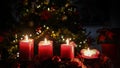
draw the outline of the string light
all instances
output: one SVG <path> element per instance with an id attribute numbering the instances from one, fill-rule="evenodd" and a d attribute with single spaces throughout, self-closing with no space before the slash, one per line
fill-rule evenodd
<path id="1" fill-rule="evenodd" d="M 86 41 L 83 41 L 83 43 L 86 43 Z"/>
<path id="2" fill-rule="evenodd" d="M 32 37 L 32 34 L 30 34 L 30 37 Z"/>
<path id="3" fill-rule="evenodd" d="M 42 26 L 45 27 L 46 27 L 46 25 Z"/>
<path id="4" fill-rule="evenodd" d="M 79 43 L 82 44 L 82 42 Z"/>
<path id="5" fill-rule="evenodd" d="M 42 6 L 38 5 L 37 8 L 40 8 Z"/>
<path id="6" fill-rule="evenodd" d="M 48 8 L 48 11 L 50 11 L 50 8 Z"/>
<path id="7" fill-rule="evenodd" d="M 49 29 L 49 27 L 46 27 L 46 29 Z"/>

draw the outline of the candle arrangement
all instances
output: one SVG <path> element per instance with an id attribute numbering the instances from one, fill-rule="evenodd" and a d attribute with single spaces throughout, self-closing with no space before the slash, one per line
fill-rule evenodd
<path id="1" fill-rule="evenodd" d="M 100 60 L 95 58 L 99 58 L 100 52 L 96 49 L 90 49 L 89 47 L 86 49 L 81 49 L 79 55 L 81 56 L 79 57 L 80 56 L 75 56 L 74 47 L 75 44 L 73 44 L 73 40 L 71 44 L 70 39 L 66 39 L 66 43 L 62 43 L 60 46 L 60 56 L 54 56 L 53 51 L 54 51 L 53 48 L 53 42 L 52 40 L 48 40 L 46 37 L 43 41 L 39 41 L 38 46 L 38 53 L 37 55 L 38 57 L 34 57 L 34 50 L 33 52 L 34 48 L 34 41 L 33 39 L 29 39 L 27 35 L 26 34 L 25 39 L 21 40 L 19 44 L 19 46 L 20 60 L 24 61 L 23 62 L 25 61 L 30 61 L 32 60 L 36 63 L 34 65 L 39 67 L 40 65 L 40 67 L 44 67 L 44 65 L 42 65 L 42 63 L 46 63 L 45 65 L 46 68 L 52 65 L 47 65 L 47 63 L 51 63 L 53 64 L 53 66 L 57 64 L 58 64 L 58 67 L 62 65 L 64 63 L 66 67 L 67 68 L 67 66 L 75 66 L 77 68 L 84 66 L 82 64 L 88 65 L 93 63 L 96 62 L 97 59 L 98 61 Z M 83 63 L 82 59 L 79 58 L 84 58 L 84 62 Z M 21 61 L 21 63 L 22 65 L 20 66 L 24 66 L 24 63 L 23 65 Z M 95 60 L 94 62 L 90 62 L 93 61 L 94 58 Z M 33 60 L 33 57 L 35 58 Z M 69 58 L 71 60 L 68 60 Z M 66 58 L 67 60 L 65 60 Z M 28 62 L 24 62 L 26 63 Z M 38 62 L 38 65 L 37 64 Z M 76 65 L 73 65 L 74 64 Z"/>
<path id="2" fill-rule="evenodd" d="M 34 50 L 33 52 L 34 48 L 34 43 L 33 39 L 28 39 L 28 36 L 25 36 L 25 39 L 20 41 L 19 47 L 20 55 L 20 59 L 25 60 L 32 60 L 32 59 L 34 55 Z M 49 59 L 53 57 L 53 41 L 49 40 L 48 41 L 46 37 L 44 40 L 45 41 L 40 41 L 38 44 L 38 56 L 40 61 L 43 61 Z M 63 58 L 73 59 L 74 57 L 74 45 L 72 44 L 70 44 L 70 40 L 68 39 L 66 39 L 66 43 L 61 44 L 60 49 L 60 57 Z M 80 52 L 82 57 L 87 59 L 91 59 L 98 58 L 100 53 L 97 49 L 92 49 L 88 48 L 86 49 L 82 49 Z"/>
<path id="3" fill-rule="evenodd" d="M 6 54 L 8 52 L 4 52 L 5 48 L 9 53 L 9 57 L 12 58 L 16 59 L 16 53 L 17 52 L 18 56 L 17 57 L 21 57 L 20 58 L 20 60 L 29 61 L 33 60 L 36 58 L 36 54 L 34 58 L 33 59 L 34 53 L 34 41 L 35 40 L 38 40 L 47 35 L 48 36 L 54 41 L 55 45 L 56 48 L 53 50 L 53 42 L 45 42 L 45 44 L 44 45 L 44 41 L 40 41 L 40 43 L 35 46 L 36 47 L 38 47 L 38 51 L 36 48 L 38 54 L 37 55 L 41 61 L 54 57 L 53 52 L 54 51 L 58 48 L 60 49 L 60 58 L 69 58 L 71 59 L 76 57 L 74 54 L 74 46 L 68 43 L 66 44 L 61 44 L 59 43 L 63 42 L 66 37 L 71 37 L 72 40 L 76 41 L 77 45 L 76 46 L 76 50 L 80 51 L 80 49 L 85 47 L 88 42 L 92 43 L 92 41 L 88 39 L 89 36 L 91 32 L 88 33 L 86 28 L 82 27 L 83 23 L 79 23 L 81 22 L 81 17 L 78 16 L 82 16 L 79 13 L 79 9 L 77 9 L 77 6 L 70 1 L 69 0 L 65 1 L 59 1 L 52 0 L 54 1 L 46 0 L 36 0 L 30 1 L 26 0 L 24 1 L 16 2 L 16 5 L 15 3 L 11 6 L 15 8 L 14 16 L 17 16 L 16 19 L 19 24 L 17 25 L 14 23 L 10 24 L 8 19 L 7 24 L 7 25 L 11 27 L 9 31 L 5 26 L 5 31 L 3 29 L 1 30 L 0 41 L 1 46 L 0 55 L 3 58 L 0 58 L 1 59 L 6 61 L 6 57 L 7 59 L 8 57 Z M 84 58 L 98 58 L 99 53 L 100 52 L 95 49 L 96 50 L 92 50 L 88 48 L 89 49 L 82 49 L 81 52 L 80 58 L 82 54 L 83 59 Z M 20 41 L 19 44 L 19 52 L 17 51 L 18 47 L 18 41 L 20 37 L 19 34 L 24 33 L 24 32 L 33 33 L 34 37 L 34 39 L 29 39 L 26 35 L 26 39 Z M 67 66 L 66 68 L 68 68 L 76 65 L 71 65 L 76 63 L 69 62 L 71 63 L 65 62 L 64 63 L 59 60 L 57 66 L 64 67 L 64 68 L 66 67 L 61 64 L 65 64 Z M 49 64 L 51 66 L 55 66 L 55 65 L 51 65 L 53 62 L 56 64 L 56 57 L 51 63 L 47 63 L 44 65 L 46 66 Z M 112 39 L 112 35 L 114 35 L 115 34 L 110 34 L 110 39 Z M 32 68 L 31 66 L 27 67 L 20 67 L 23 68 Z M 85 21 L 84 20 L 84 16 L 82 19 L 82 22 L 87 22 Z M 98 68 L 96 67 L 85 67 L 88 68 Z M 17 67 L 9 67 L 12 68 L 19 68 Z M 107 40 L 102 40 L 103 42 L 103 43 Z M 55 68 L 60 68 L 58 67 L 52 67 Z M 40 68 L 45 68 L 44 66 Z M 56 53 L 59 53 L 57 50 Z M 15 37 L 13 37 L 14 35 L 15 33 Z M 58 44 L 60 44 L 60 48 L 59 46 Z M 37 64 L 38 64 L 37 60 L 36 63 Z M 35 62 L 31 63 L 34 64 L 34 63 Z M 47 67 L 46 68 L 50 67 L 49 66 Z M 3 49 L 3 52 L 1 52 L 2 51 Z M 78 67 L 73 67 L 76 68 Z M 102 17 L 101 19 L 103 19 Z M 104 30 L 106 30 L 105 28 Z M 45 40 L 47 40 L 46 38 Z M 5 46 L 6 44 L 6 48 Z M 5 53 L 3 54 L 1 53 Z M 8 66 L 10 66 L 9 64 Z M 34 68 L 36 67 L 32 67 Z M 20 4 L 17 4 L 18 3 Z M 20 7 L 21 6 L 23 7 Z M 6 20 L 5 21 L 6 23 Z M 15 25 L 17 26 L 14 26 Z M 66 25 L 68 26 L 65 26 Z M 2 35 L 4 36 L 1 36 Z M 16 47 L 16 50 L 15 49 Z M 20 56 L 19 55 L 20 53 Z M 37 59 L 38 61 L 38 58 Z"/>

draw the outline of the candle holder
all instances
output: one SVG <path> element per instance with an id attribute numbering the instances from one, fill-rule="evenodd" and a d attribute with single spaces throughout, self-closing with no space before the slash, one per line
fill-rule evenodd
<path id="1" fill-rule="evenodd" d="M 94 64 L 97 62 L 99 62 L 99 58 L 100 52 L 96 49 L 92 49 L 86 48 L 88 49 L 83 49 L 80 51 L 81 55 L 82 59 L 83 57 L 84 62 L 83 62 L 87 67 L 92 66 L 90 67 L 94 67 Z"/>
<path id="2" fill-rule="evenodd" d="M 96 49 L 92 49 L 86 48 L 88 49 L 83 49 L 80 51 L 82 58 L 89 59 L 95 59 L 99 58 L 100 52 Z"/>

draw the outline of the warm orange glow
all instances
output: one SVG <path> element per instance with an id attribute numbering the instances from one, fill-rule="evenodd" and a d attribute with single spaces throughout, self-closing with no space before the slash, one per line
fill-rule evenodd
<path id="1" fill-rule="evenodd" d="M 69 45 L 69 39 L 67 39 L 66 42 L 67 45 Z"/>
<path id="2" fill-rule="evenodd" d="M 48 43 L 48 42 L 46 38 L 44 40 L 45 45 L 46 44 Z"/>
<path id="3" fill-rule="evenodd" d="M 46 44 L 44 45 L 49 44 L 50 44 L 50 41 L 45 38 L 43 42 L 43 44 Z"/>
<path id="4" fill-rule="evenodd" d="M 83 49 L 80 51 L 82 55 L 83 58 L 91 59 L 96 58 L 98 58 L 100 53 L 97 49 L 93 49 L 87 48 L 88 49 Z"/>
<path id="5" fill-rule="evenodd" d="M 91 56 L 97 53 L 96 52 L 95 50 L 90 50 L 89 48 L 86 50 L 84 50 L 84 55 L 87 56 Z"/>
<path id="6" fill-rule="evenodd" d="M 28 35 L 26 35 L 25 38 L 26 41 L 28 41 Z"/>

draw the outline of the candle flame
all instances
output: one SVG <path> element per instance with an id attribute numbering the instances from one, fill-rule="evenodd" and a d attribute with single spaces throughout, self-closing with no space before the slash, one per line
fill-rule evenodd
<path id="1" fill-rule="evenodd" d="M 28 35 L 26 35 L 25 38 L 25 40 L 28 40 Z"/>
<path id="2" fill-rule="evenodd" d="M 69 39 L 67 39 L 66 42 L 67 45 L 69 45 Z"/>
<path id="3" fill-rule="evenodd" d="M 88 51 L 91 51 L 89 50 L 91 49 L 87 48 Z"/>
<path id="4" fill-rule="evenodd" d="M 44 40 L 45 45 L 46 44 L 48 43 L 48 42 L 46 38 Z"/>
<path id="5" fill-rule="evenodd" d="M 95 54 L 95 51 L 91 50 L 88 48 L 86 48 L 88 49 L 84 51 L 84 55 L 87 56 L 91 56 Z"/>

